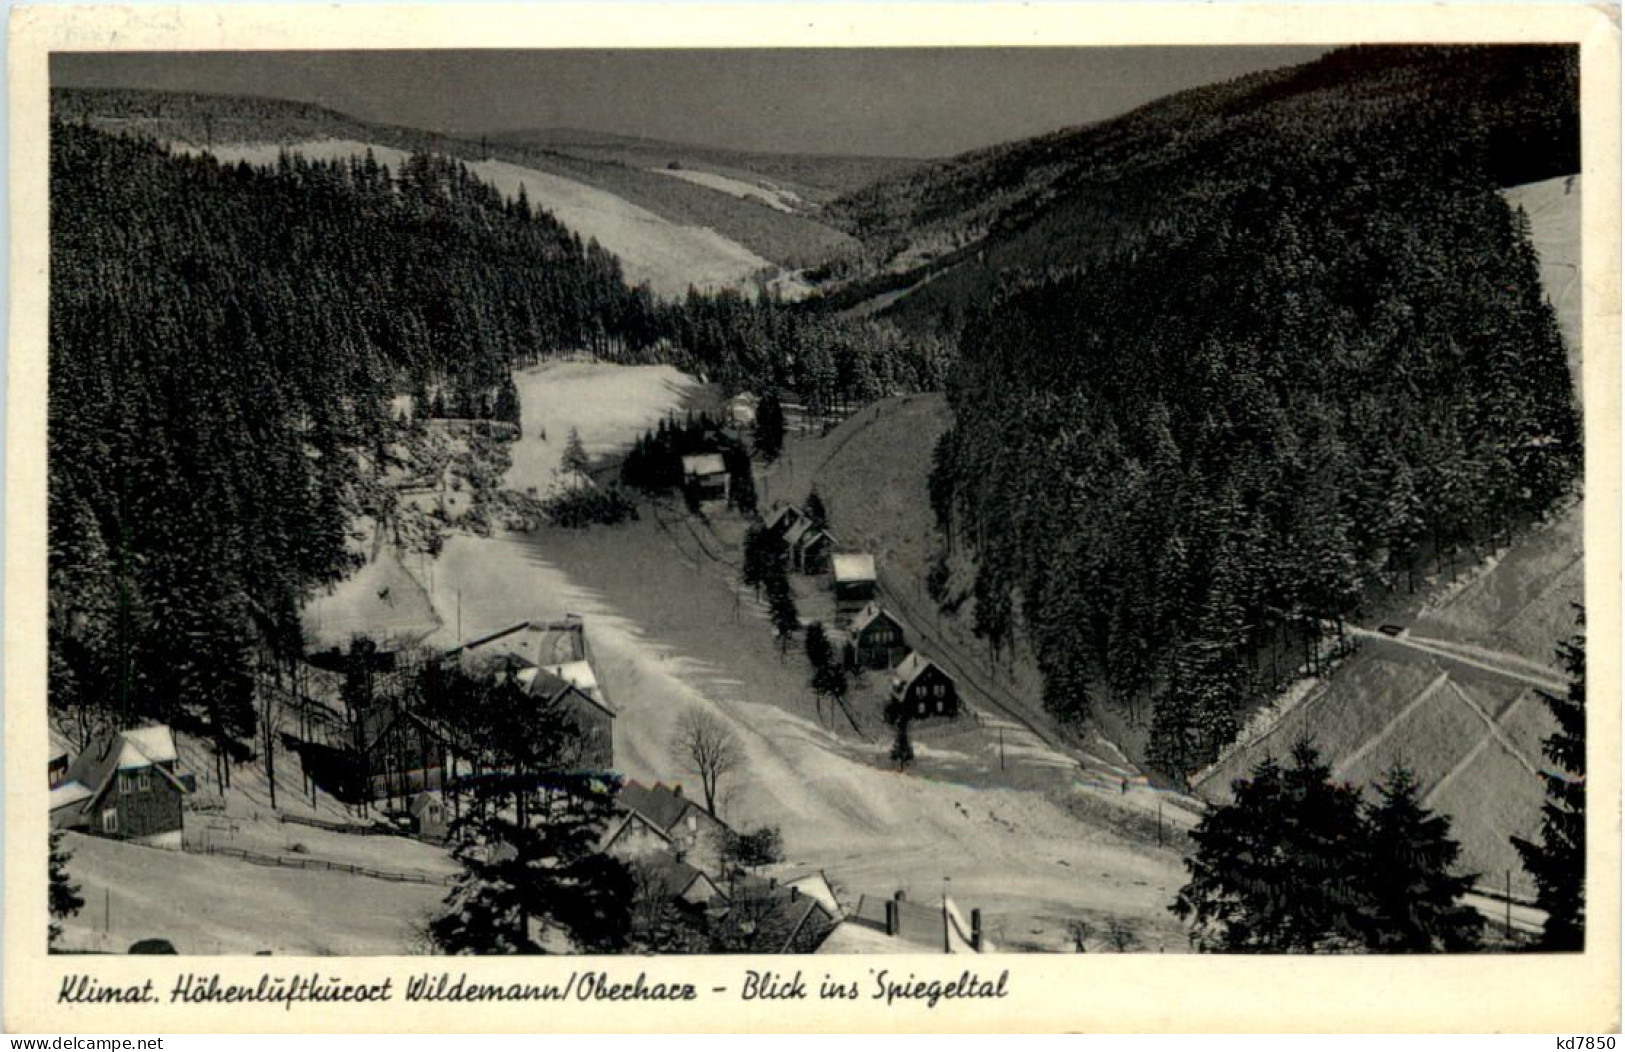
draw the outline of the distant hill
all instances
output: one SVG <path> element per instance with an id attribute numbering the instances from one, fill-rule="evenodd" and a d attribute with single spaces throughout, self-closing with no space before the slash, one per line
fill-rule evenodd
<path id="1" fill-rule="evenodd" d="M 678 160 L 726 175 L 731 171 L 758 182 L 769 169 L 813 173 L 813 181 L 795 183 L 793 190 L 809 204 L 804 210 L 786 211 L 750 197 L 649 170 L 673 159 L 666 150 L 658 164 L 643 165 L 630 149 L 609 150 L 606 143 L 580 142 L 574 150 L 542 138 L 461 136 L 363 120 L 316 105 L 262 97 L 124 89 L 55 88 L 51 94 L 53 115 L 62 120 L 82 121 L 105 131 L 149 136 L 164 142 L 202 148 L 250 145 L 288 145 L 329 140 L 356 142 L 403 151 L 431 151 L 469 162 L 502 161 L 606 191 L 669 222 L 686 227 L 707 228 L 781 267 L 797 269 L 857 250 L 856 240 L 821 220 L 816 203 L 846 188 L 859 176 L 838 177 L 845 159 L 838 159 L 815 173 L 813 161 L 788 157 L 777 169 L 766 156 L 753 155 L 752 169 L 707 162 L 699 156 L 727 153 L 699 148 Z"/>
<path id="2" fill-rule="evenodd" d="M 558 151 L 578 157 L 641 167 L 661 168 L 672 164 L 752 180 L 766 178 L 794 191 L 809 202 L 821 203 L 884 179 L 896 177 L 920 167 L 921 161 L 905 158 L 752 152 L 570 128 L 550 128 L 497 133 L 487 137 L 497 143 Z"/>
<path id="3" fill-rule="evenodd" d="M 1365 144 L 1400 128 L 1420 142 L 1451 143 L 1504 187 L 1578 171 L 1578 56 L 1573 48 L 1538 46 L 1494 47 L 1361 47 L 1338 49 L 1307 65 L 1263 72 L 1167 97 L 1112 120 L 981 150 L 893 175 L 829 203 L 825 217 L 863 242 L 876 275 L 844 292 L 845 306 L 934 279 L 889 307 L 899 318 L 920 321 L 959 317 L 966 305 L 987 301 L 1005 280 L 1106 258 L 1177 224 L 1183 211 L 1212 208 L 1215 197 L 1242 186 L 1259 160 L 1279 151 L 1318 156 L 1339 151 L 1356 158 Z"/>

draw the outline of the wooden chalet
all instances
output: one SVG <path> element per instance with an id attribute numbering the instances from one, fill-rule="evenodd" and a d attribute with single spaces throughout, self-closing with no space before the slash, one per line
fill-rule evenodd
<path id="1" fill-rule="evenodd" d="M 181 771 L 173 732 L 164 724 L 98 735 L 71 763 L 50 792 L 50 816 L 53 829 L 72 829 L 174 850 L 183 847 L 184 797 L 195 790 L 195 778 Z"/>
<path id="2" fill-rule="evenodd" d="M 871 602 L 854 616 L 847 629 L 851 648 L 847 656 L 851 668 L 886 669 L 894 667 L 908 651 L 904 629 L 901 623 L 876 603 Z"/>
<path id="3" fill-rule="evenodd" d="M 723 456 L 718 453 L 709 453 L 681 457 L 684 488 L 697 501 L 726 500 L 729 490 L 729 474 Z"/>
<path id="4" fill-rule="evenodd" d="M 791 566 L 799 572 L 808 575 L 822 573 L 828 566 L 833 540 L 827 532 L 815 526 L 810 519 L 803 517 L 787 530 L 784 536 Z"/>
<path id="5" fill-rule="evenodd" d="M 724 872 L 723 850 L 730 831 L 727 825 L 700 804 L 684 795 L 681 785 L 668 787 L 658 783 L 648 788 L 635 781 L 628 781 L 621 788 L 618 803 L 623 810 L 637 817 L 639 825 L 658 832 L 676 858 L 711 874 L 720 875 Z M 633 832 L 626 834 L 635 841 L 641 834 Z M 655 840 L 645 838 L 645 844 L 653 844 Z"/>
<path id="6" fill-rule="evenodd" d="M 816 952 L 839 924 L 841 918 L 816 897 L 796 886 L 779 884 L 775 878 L 746 876 L 737 878 L 727 885 L 728 909 L 721 921 L 745 953 L 807 954 Z"/>
<path id="7" fill-rule="evenodd" d="M 959 712 L 959 698 L 955 680 L 933 662 L 916 652 L 910 652 L 895 668 L 891 686 L 891 699 L 905 718 L 915 720 L 937 717 L 955 718 Z"/>
<path id="8" fill-rule="evenodd" d="M 805 520 L 806 516 L 800 509 L 793 505 L 780 505 L 773 510 L 764 521 L 765 529 L 782 537 L 787 534 L 792 527 Z"/>
<path id="9" fill-rule="evenodd" d="M 875 599 L 877 590 L 877 573 L 874 557 L 868 552 L 835 553 L 830 560 L 833 584 L 837 604 L 865 604 Z"/>

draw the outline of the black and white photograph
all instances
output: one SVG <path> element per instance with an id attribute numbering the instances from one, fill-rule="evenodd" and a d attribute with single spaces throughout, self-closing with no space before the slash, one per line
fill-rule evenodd
<path id="1" fill-rule="evenodd" d="M 44 954 L 255 957 L 962 955 L 977 984 L 999 979 L 976 955 L 1572 955 L 1619 937 L 1587 928 L 1586 423 L 1582 402 L 1582 50 L 1573 43 L 1166 46 L 55 51 L 49 57 L 49 275 L 44 533 L 47 767 L 10 775 L 49 782 Z"/>

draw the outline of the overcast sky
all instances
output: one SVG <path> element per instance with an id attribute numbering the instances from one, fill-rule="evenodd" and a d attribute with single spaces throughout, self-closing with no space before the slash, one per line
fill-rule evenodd
<path id="1" fill-rule="evenodd" d="M 262 95 L 317 103 L 357 117 L 444 132 L 570 127 L 761 151 L 939 156 L 1110 117 L 1165 94 L 1254 71 L 1306 62 L 1326 49 L 1297 47 L 1163 47 L 1139 48 L 903 49 L 696 51 L 491 51 L 108 53 L 52 55 L 53 86 L 137 87 Z"/>

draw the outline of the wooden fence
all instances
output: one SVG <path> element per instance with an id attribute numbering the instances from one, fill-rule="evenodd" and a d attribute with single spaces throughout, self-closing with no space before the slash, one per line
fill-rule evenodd
<path id="1" fill-rule="evenodd" d="M 280 855 L 270 855 L 226 846 L 187 844 L 185 850 L 190 853 L 213 854 L 239 859 L 253 864 L 270 867 L 341 872 L 394 882 L 428 885 L 449 886 L 457 881 L 456 875 L 436 876 L 419 873 L 405 873 L 319 859 Z"/>

